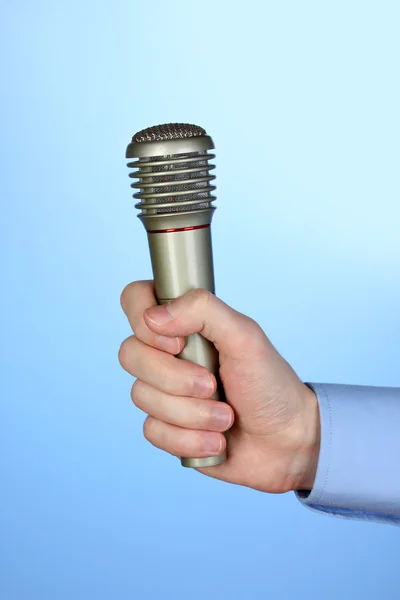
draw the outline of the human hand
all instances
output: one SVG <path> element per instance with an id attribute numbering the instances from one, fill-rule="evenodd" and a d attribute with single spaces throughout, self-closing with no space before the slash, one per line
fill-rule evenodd
<path id="1" fill-rule="evenodd" d="M 272 493 L 312 488 L 318 460 L 320 429 L 317 400 L 313 391 L 300 380 L 290 366 L 279 354 L 256 322 L 231 308 L 206 290 L 194 290 L 166 305 L 158 306 L 151 280 L 129 284 L 122 293 L 121 304 L 135 334 L 122 343 L 119 354 L 121 366 L 136 378 L 131 394 L 134 404 L 149 415 L 144 424 L 144 436 L 154 445 L 176 456 L 195 457 L 218 455 L 227 447 L 229 456 L 222 465 L 197 469 L 202 473 L 229 482 Z M 220 374 L 228 403 L 210 399 L 216 388 L 216 378 L 203 367 L 173 356 L 182 351 L 185 337 L 197 332 L 213 342 L 219 352 Z"/>

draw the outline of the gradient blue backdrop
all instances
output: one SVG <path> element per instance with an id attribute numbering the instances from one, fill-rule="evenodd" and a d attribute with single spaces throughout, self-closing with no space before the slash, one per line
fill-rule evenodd
<path id="1" fill-rule="evenodd" d="M 119 306 L 119 294 L 128 281 L 151 277 L 146 237 L 133 206 L 123 152 L 134 131 L 160 122 L 185 121 L 202 124 L 213 137 L 217 148 L 218 208 L 213 227 L 217 292 L 226 301 L 257 320 L 304 380 L 399 386 L 399 219 L 400 215 L 399 150 L 399 4 L 395 1 L 278 2 L 246 1 L 43 1 L 1 0 L 1 74 L 1 424 L 0 597 L 5 600 L 271 598 L 396 599 L 400 596 L 399 531 L 394 527 L 345 521 L 317 515 L 300 506 L 293 494 L 271 496 L 212 480 L 180 468 L 177 460 L 151 447 L 142 437 L 143 415 L 132 406 L 129 396 L 132 380 L 117 364 L 118 347 L 130 331 Z"/>

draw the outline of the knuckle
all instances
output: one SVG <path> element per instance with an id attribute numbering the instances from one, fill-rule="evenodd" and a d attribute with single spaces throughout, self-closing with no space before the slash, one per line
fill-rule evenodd
<path id="1" fill-rule="evenodd" d="M 139 408 L 141 408 L 142 404 L 143 396 L 145 385 L 141 380 L 137 379 L 134 383 L 131 389 L 131 397 L 133 404 Z"/>
<path id="2" fill-rule="evenodd" d="M 120 346 L 118 354 L 118 358 L 120 365 L 125 369 L 131 360 L 133 349 L 133 341 L 134 339 L 132 335 L 123 341 Z"/>
<path id="3" fill-rule="evenodd" d="M 146 440 L 151 441 L 152 437 L 153 425 L 153 420 L 151 417 L 147 417 L 144 422 L 143 425 L 143 434 Z"/>
<path id="4" fill-rule="evenodd" d="M 254 334 L 261 330 L 261 329 L 258 323 L 252 318 L 246 315 L 245 316 L 245 323 L 246 327 L 250 332 Z"/>
<path id="5" fill-rule="evenodd" d="M 248 355 L 250 351 L 254 360 L 262 359 L 265 360 L 267 355 L 268 345 L 269 344 L 268 339 L 260 326 L 256 322 L 251 319 L 248 319 L 249 321 L 247 325 L 243 330 L 239 346 L 242 349 L 243 353 Z"/>
<path id="6" fill-rule="evenodd" d="M 131 294 L 131 291 L 135 283 L 129 283 L 123 290 L 120 297 L 120 303 L 123 310 L 125 310 L 128 304 L 128 300 Z"/>
<path id="7" fill-rule="evenodd" d="M 211 297 L 211 293 L 207 290 L 202 288 L 200 288 L 189 291 L 187 295 L 188 300 L 189 300 L 195 304 L 203 307 L 207 305 L 209 302 Z"/>
<path id="8" fill-rule="evenodd" d="M 143 281 L 135 281 L 128 284 L 123 290 L 120 297 L 120 301 L 122 309 L 125 310 L 130 303 L 134 303 L 136 298 L 138 298 L 143 291 L 143 287 L 152 283 L 149 281 Z"/>
<path id="9" fill-rule="evenodd" d="M 260 337 L 264 335 L 262 329 L 256 321 L 250 317 L 243 315 L 243 324 L 242 333 L 243 339 L 257 341 Z"/>
<path id="10" fill-rule="evenodd" d="M 183 456 L 198 455 L 201 446 L 198 442 L 198 433 L 188 430 L 182 432 L 178 432 L 174 435 L 169 437 L 168 444 L 168 450 L 172 455 L 179 456 Z"/>
<path id="11" fill-rule="evenodd" d="M 209 427 L 213 422 L 213 406 L 211 403 L 202 401 L 200 400 L 197 404 L 196 408 L 198 417 L 199 427 Z"/>
<path id="12" fill-rule="evenodd" d="M 149 415 L 145 420 L 143 424 L 143 434 L 146 440 L 156 447 L 163 448 L 163 445 L 165 445 L 164 437 L 161 425 L 159 421 L 155 418 Z"/>

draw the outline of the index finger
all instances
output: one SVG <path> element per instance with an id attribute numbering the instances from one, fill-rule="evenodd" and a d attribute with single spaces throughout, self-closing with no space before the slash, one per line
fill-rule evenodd
<path id="1" fill-rule="evenodd" d="M 182 351 L 184 344 L 184 337 L 169 337 L 157 334 L 149 329 L 143 317 L 144 311 L 149 308 L 157 305 L 157 300 L 155 295 L 153 281 L 138 281 L 128 284 L 123 291 L 121 295 L 121 305 L 124 312 L 127 317 L 133 332 L 143 343 L 172 354 L 177 354 Z"/>

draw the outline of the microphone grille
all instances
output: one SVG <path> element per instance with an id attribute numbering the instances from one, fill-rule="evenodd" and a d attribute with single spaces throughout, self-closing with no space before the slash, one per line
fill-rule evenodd
<path id="1" fill-rule="evenodd" d="M 138 132 L 132 137 L 132 141 L 137 143 L 146 142 L 160 141 L 177 140 L 206 135 L 206 131 L 201 127 L 193 124 L 179 123 L 170 123 L 168 124 L 157 125 L 142 130 Z"/>
<path id="2" fill-rule="evenodd" d="M 211 172 L 215 167 L 209 161 L 216 156 L 208 151 L 214 147 L 212 140 L 203 128 L 197 125 L 181 123 L 170 123 L 150 127 L 137 132 L 133 137 L 127 151 L 127 157 L 138 158 L 133 162 L 128 162 L 128 167 L 134 169 L 128 176 L 136 181 L 130 184 L 135 191 L 134 198 L 141 201 L 135 205 L 141 212 L 139 216 L 164 215 L 175 213 L 187 213 L 213 210 L 212 202 L 216 199 L 212 193 L 216 188 L 212 183 L 215 177 Z"/>

